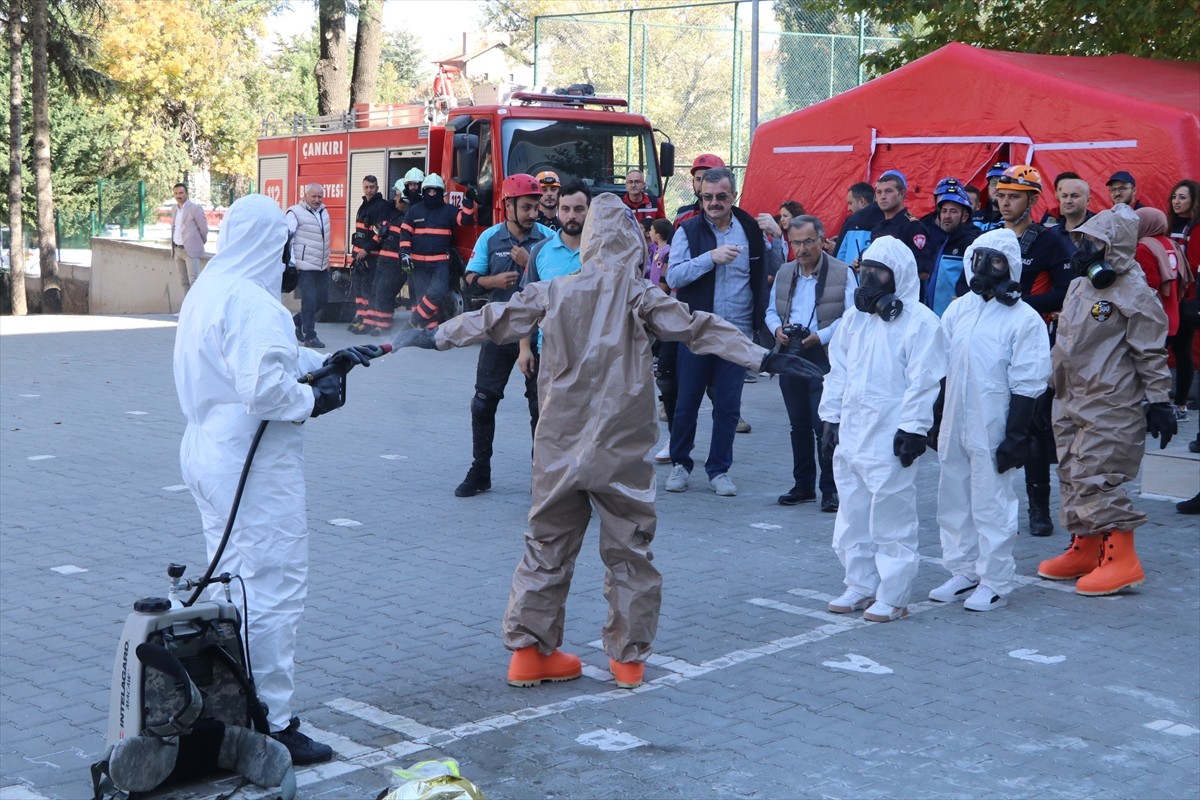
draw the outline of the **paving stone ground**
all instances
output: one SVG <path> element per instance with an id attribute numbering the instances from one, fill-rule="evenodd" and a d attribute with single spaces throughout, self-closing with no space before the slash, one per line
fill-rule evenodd
<path id="1" fill-rule="evenodd" d="M 469 464 L 469 415 L 476 351 L 404 351 L 351 374 L 348 407 L 306 425 L 311 549 L 310 591 L 298 648 L 298 703 L 306 728 L 335 747 L 335 762 L 298 771 L 304 798 L 369 798 L 388 784 L 389 767 L 452 756 L 491 800 L 534 798 L 865 798 L 884 797 L 1195 798 L 1200 792 L 1200 543 L 1195 517 L 1178 516 L 1168 501 L 1138 497 L 1151 522 L 1137 532 L 1147 580 L 1142 589 L 1108 599 L 1084 598 L 1035 574 L 1038 561 L 1061 550 L 1067 537 L 1017 539 L 1019 587 L 1004 610 L 980 615 L 923 599 L 943 578 L 935 519 L 938 466 L 931 455 L 919 460 L 922 563 L 910 619 L 879 626 L 826 613 L 825 602 L 842 591 L 840 568 L 830 546 L 833 518 L 810 505 L 784 508 L 774 498 L 791 486 L 787 420 L 776 382 L 746 385 L 743 412 L 754 431 L 737 437 L 733 472 L 739 496 L 716 498 L 698 469 L 686 494 L 659 493 L 656 561 L 666 578 L 662 618 L 647 684 L 635 692 L 615 689 L 597 641 L 605 613 L 594 527 L 580 557 L 568 610 L 566 648 L 581 655 L 588 669 L 579 681 L 522 690 L 504 684 L 507 655 L 497 634 L 512 571 L 519 558 L 529 499 L 528 425 L 517 380 L 500 406 L 492 492 L 466 500 L 451 494 Z M 5 318 L 0 325 L 0 798 L 84 798 L 90 791 L 88 767 L 103 751 L 113 656 L 123 621 L 136 598 L 165 593 L 167 562 L 184 561 L 199 575 L 205 551 L 196 510 L 181 481 L 177 453 L 183 427 L 171 374 L 173 318 Z M 228 779 L 176 789 L 159 796 L 207 799 L 233 787 Z M 340 326 L 321 325 L 318 335 L 333 348 L 357 341 Z M 707 425 L 701 424 L 698 454 L 707 451 Z M 1197 433 L 1194 412 L 1179 441 Z"/>

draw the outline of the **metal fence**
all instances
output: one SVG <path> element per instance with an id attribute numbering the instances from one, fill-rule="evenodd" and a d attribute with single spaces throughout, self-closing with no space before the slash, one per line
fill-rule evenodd
<path id="1" fill-rule="evenodd" d="M 776 13 L 760 13 L 757 49 L 754 45 L 751 0 L 731 0 L 724 2 L 541 16 L 534 20 L 534 84 L 561 85 L 585 81 L 593 84 L 598 95 L 626 96 L 631 111 L 645 114 L 675 142 L 679 161 L 687 162 L 702 151 L 720 154 L 735 171 L 741 172 L 748 156 L 753 121 L 764 122 L 831 97 L 864 82 L 868 77 L 859 65 L 863 54 L 888 48 L 898 41 L 899 31 L 882 27 L 869 17 L 810 11 L 794 0 L 776 0 Z M 668 188 L 668 211 L 693 199 L 689 181 L 676 178 Z"/>

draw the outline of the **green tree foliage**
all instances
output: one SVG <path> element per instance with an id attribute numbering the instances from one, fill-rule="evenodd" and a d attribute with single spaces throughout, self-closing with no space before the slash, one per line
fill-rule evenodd
<path id="1" fill-rule="evenodd" d="M 1194 0 L 1179 2 L 1156 0 L 1134 3 L 1123 0 L 1098 0 L 1085 4 L 1063 0 L 941 0 L 935 3 L 917 1 L 878 3 L 865 0 L 818 0 L 814 8 L 851 14 L 864 11 L 901 38 L 898 47 L 868 55 L 864 62 L 874 71 L 882 73 L 914 60 L 952 41 L 994 49 L 1049 54 L 1087 56 L 1122 54 L 1152 58 L 1196 60 L 1196 44 L 1200 39 L 1200 8 Z"/>

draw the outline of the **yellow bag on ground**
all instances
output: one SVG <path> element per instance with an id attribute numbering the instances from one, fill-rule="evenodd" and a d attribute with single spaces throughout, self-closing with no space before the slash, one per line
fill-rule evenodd
<path id="1" fill-rule="evenodd" d="M 377 800 L 485 800 L 483 793 L 470 781 L 461 777 L 457 762 L 452 759 L 444 759 L 419 762 L 406 769 L 394 769 L 393 771 L 399 783 L 378 796 Z"/>

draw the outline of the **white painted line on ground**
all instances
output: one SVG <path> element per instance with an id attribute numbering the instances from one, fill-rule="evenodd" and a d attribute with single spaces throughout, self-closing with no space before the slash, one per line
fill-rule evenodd
<path id="1" fill-rule="evenodd" d="M 753 605 L 769 608 L 791 614 L 813 618 L 828 622 L 836 620 L 838 616 L 824 610 L 808 609 L 785 603 L 764 598 L 752 598 L 748 602 Z"/>
<path id="2" fill-rule="evenodd" d="M 57 457 L 53 455 L 37 455 L 35 456 L 31 456 L 26 460 L 35 461 L 53 459 Z"/>
<path id="3" fill-rule="evenodd" d="M 1160 719 L 1145 724 L 1144 727 L 1162 733 L 1178 736 L 1190 736 L 1200 733 L 1200 729 L 1188 724 L 1182 723 L 1177 723 L 1171 720 L 1166 720 Z"/>
<path id="4" fill-rule="evenodd" d="M 149 412 L 143 411 L 133 410 L 135 411 L 127 411 L 126 414 L 133 416 L 144 416 L 149 414 Z"/>
<path id="5" fill-rule="evenodd" d="M 611 682 L 611 675 L 608 670 L 584 664 L 582 668 L 583 677 L 589 678 L 601 682 Z"/>
<path id="6" fill-rule="evenodd" d="M 816 600 L 827 603 L 836 599 L 836 596 L 821 592 L 800 588 L 788 590 L 788 594 Z"/>
<path id="7" fill-rule="evenodd" d="M 418 739 L 440 731 L 423 725 L 409 718 L 393 714 L 367 704 L 345 698 L 340 698 L 326 703 L 326 706 L 387 729 L 394 731 L 411 739 Z"/>
<path id="8" fill-rule="evenodd" d="M 40 394 L 21 394 L 18 396 L 25 398 L 37 398 L 41 396 Z"/>
<path id="9" fill-rule="evenodd" d="M 174 492 L 180 492 L 187 491 L 188 487 L 184 484 L 179 484 L 163 487 L 163 491 Z"/>
<path id="10" fill-rule="evenodd" d="M 371 747 L 359 744 L 345 737 L 335 733 L 317 728 L 309 723 L 305 724 L 305 733 L 316 740 L 332 747 L 336 754 L 346 759 L 354 759 L 378 751 L 378 748 Z"/>
<path id="11" fill-rule="evenodd" d="M 653 654 L 647 659 L 647 663 L 653 666 L 661 668 L 686 677 L 692 677 L 707 671 L 685 660 L 665 656 L 658 654 Z"/>
<path id="12" fill-rule="evenodd" d="M 328 520 L 328 524 L 340 527 L 357 527 L 362 525 L 362 523 L 353 519 L 343 518 Z"/>
<path id="13" fill-rule="evenodd" d="M 749 527 L 761 530 L 769 531 L 772 530 L 781 530 L 783 525 L 768 523 L 760 523 L 752 523 Z"/>
<path id="14" fill-rule="evenodd" d="M 34 791 L 28 787 L 23 785 L 12 785 L 8 786 L 0 787 L 0 800 L 50 800 L 47 797 Z M 35 397 L 38 395 L 31 395 Z"/>
<path id="15" fill-rule="evenodd" d="M 87 572 L 89 570 L 70 564 L 50 568 L 51 570 L 63 575 L 73 575 Z"/>
<path id="16" fill-rule="evenodd" d="M 1041 664 L 1051 664 L 1060 663 L 1066 660 L 1066 657 L 1062 655 L 1048 656 L 1039 654 L 1039 651 L 1035 649 L 1018 649 L 1009 652 L 1009 656 L 1015 658 Z"/>
<path id="17" fill-rule="evenodd" d="M 394 454 L 384 454 L 380 455 L 380 459 L 391 460 L 405 460 L 409 457 L 405 455 Z"/>
<path id="18" fill-rule="evenodd" d="M 832 661 L 823 661 L 823 665 L 828 667 L 861 673 L 881 675 L 893 674 L 893 670 L 869 658 L 851 652 L 845 657 L 849 660 L 844 662 Z"/>
<path id="19" fill-rule="evenodd" d="M 599 729 L 578 736 L 575 741 L 582 745 L 593 747 L 605 752 L 618 752 L 635 748 L 648 744 L 648 742 L 630 734 L 611 729 Z"/>

